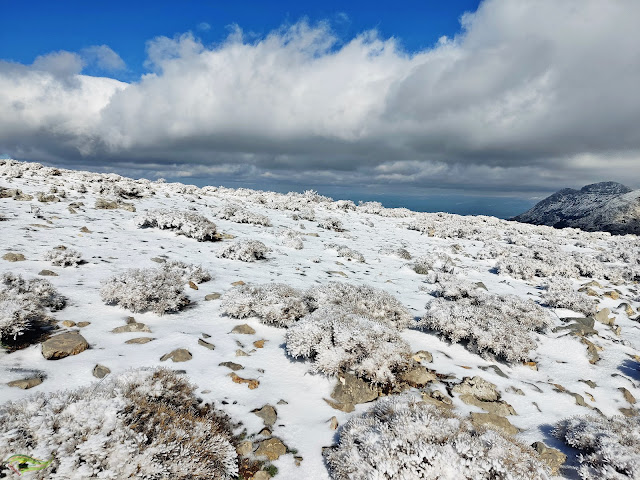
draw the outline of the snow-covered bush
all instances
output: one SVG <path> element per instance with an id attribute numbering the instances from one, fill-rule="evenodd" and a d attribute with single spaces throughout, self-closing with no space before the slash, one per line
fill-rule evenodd
<path id="1" fill-rule="evenodd" d="M 149 310 L 161 315 L 168 312 L 175 312 L 181 310 L 191 302 L 183 292 L 185 282 L 182 274 L 174 269 L 161 268 L 132 269 L 104 280 L 100 291 L 102 300 L 107 304 L 118 305 L 133 312 L 143 312 Z"/>
<path id="2" fill-rule="evenodd" d="M 300 220 L 315 221 L 316 217 L 315 215 L 315 211 L 311 208 L 304 208 L 292 214 L 291 218 L 294 220 L 298 221 Z"/>
<path id="3" fill-rule="evenodd" d="M 227 245 L 218 251 L 217 256 L 220 258 L 225 258 L 234 260 L 238 260 L 246 262 L 252 262 L 266 258 L 266 254 L 272 250 L 263 243 L 255 240 L 240 239 L 242 240 L 237 240 Z"/>
<path id="4" fill-rule="evenodd" d="M 66 267 L 71 266 L 75 267 L 82 263 L 82 256 L 80 252 L 63 246 L 58 246 L 49 251 L 45 255 L 45 260 L 51 261 L 53 265 Z"/>
<path id="5" fill-rule="evenodd" d="M 571 447 L 577 449 L 581 452 L 578 458 L 581 464 L 578 471 L 583 480 L 612 480 L 635 479 L 640 478 L 640 416 L 630 417 L 615 416 L 610 418 L 602 417 L 588 416 L 586 417 L 574 417 L 563 420 L 555 424 L 554 435 L 562 440 Z"/>
<path id="6" fill-rule="evenodd" d="M 221 209 L 217 216 L 222 219 L 231 221 L 237 223 L 245 223 L 265 226 L 269 227 L 271 224 L 269 218 L 263 215 L 254 213 L 238 205 L 228 204 Z"/>
<path id="7" fill-rule="evenodd" d="M 254 285 L 247 284 L 231 290 L 223 295 L 221 305 L 224 313 L 235 318 L 243 318 L 253 316 L 259 317 L 263 323 L 284 327 L 289 327 L 302 317 L 310 312 L 302 291 L 283 284 L 273 283 L 274 284 Z"/>
<path id="8" fill-rule="evenodd" d="M 298 250 L 303 249 L 304 245 L 303 243 L 302 234 L 292 229 L 284 229 L 277 234 L 280 239 L 280 243 L 284 246 Z"/>
<path id="9" fill-rule="evenodd" d="M 379 253 L 382 255 L 394 256 L 405 260 L 409 260 L 413 258 L 409 251 L 402 247 L 398 248 L 394 248 L 384 247 L 379 250 Z"/>
<path id="10" fill-rule="evenodd" d="M 341 245 L 333 243 L 325 245 L 325 249 L 334 250 L 337 252 L 338 257 L 343 257 L 350 261 L 353 260 L 362 263 L 366 262 L 364 256 L 359 252 L 350 248 L 345 245 Z"/>
<path id="11" fill-rule="evenodd" d="M 351 418 L 340 431 L 338 446 L 326 451 L 325 455 L 332 478 L 336 480 L 371 480 L 419 479 L 432 480 L 448 479 L 463 480 L 492 480 L 496 479 L 545 480 L 549 478 L 549 468 L 542 463 L 534 450 L 517 442 L 512 438 L 492 430 L 476 430 L 468 420 L 460 418 L 453 413 L 419 401 L 406 394 L 381 399 L 361 415 Z"/>
<path id="12" fill-rule="evenodd" d="M 394 296 L 381 289 L 365 285 L 354 285 L 342 282 L 329 282 L 324 284 L 310 288 L 305 292 L 310 310 L 332 306 L 335 306 L 346 312 L 364 316 L 383 323 L 400 330 L 406 327 L 414 319 L 406 307 L 399 302 Z"/>
<path id="13" fill-rule="evenodd" d="M 213 479 L 230 480 L 238 475 L 237 455 L 232 442 L 231 428 L 227 417 L 209 404 L 200 404 L 194 394 L 195 388 L 169 370 L 139 370 L 108 377 L 97 386 L 89 386 L 75 390 L 29 396 L 19 401 L 6 403 L 0 407 L 0 456 L 4 459 L 18 452 L 27 452 L 37 458 L 53 460 L 43 471 L 29 473 L 29 479 L 67 479 L 106 478 L 113 479 L 132 478 L 161 479 L 168 478 Z M 11 474 L 9 468 L 3 465 L 0 469 L 0 476 Z"/>
<path id="14" fill-rule="evenodd" d="M 320 308 L 305 317 L 287 330 L 285 340 L 288 354 L 296 358 L 304 358 L 312 361 L 311 371 L 333 376 L 342 371 L 353 370 L 355 374 L 377 384 L 394 384 L 397 372 L 406 368 L 409 363 L 411 352 L 409 345 L 400 337 L 397 330 L 377 321 L 347 312 L 337 307 Z"/>
<path id="15" fill-rule="evenodd" d="M 180 275 L 184 283 L 192 282 L 197 284 L 209 281 L 212 277 L 210 273 L 199 265 L 189 264 L 179 261 L 168 261 L 162 264 L 161 268 L 166 271 L 172 271 Z"/>
<path id="16" fill-rule="evenodd" d="M 543 303 L 551 307 L 568 309 L 588 316 L 596 314 L 597 300 L 582 293 L 575 291 L 570 280 L 559 277 L 551 277 L 545 286 L 545 290 L 542 295 L 542 299 Z"/>
<path id="17" fill-rule="evenodd" d="M 0 290 L 0 340 L 4 345 L 17 346 L 28 342 L 29 338 L 49 321 L 48 311 L 56 311 L 64 308 L 67 299 L 58 293 L 51 283 L 42 279 L 34 279 L 27 281 L 18 275 L 7 273 L 1 277 Z"/>
<path id="18" fill-rule="evenodd" d="M 408 266 L 418 274 L 426 275 L 431 271 L 435 271 L 451 273 L 455 270 L 455 265 L 452 258 L 447 254 L 443 252 L 435 252 L 430 254 L 421 256 L 416 259 Z"/>
<path id="19" fill-rule="evenodd" d="M 176 231 L 177 234 L 186 236 L 201 241 L 213 241 L 217 240 L 216 231 L 216 225 L 205 217 L 196 213 L 170 209 L 159 209 L 155 210 L 150 210 L 139 216 L 136 221 L 139 228 L 146 228 L 151 227 Z"/>
<path id="20" fill-rule="evenodd" d="M 334 217 L 328 217 L 319 221 L 318 226 L 321 228 L 338 232 L 342 232 L 345 231 L 342 222 L 338 219 Z"/>
<path id="21" fill-rule="evenodd" d="M 534 332 L 541 332 L 551 324 L 551 318 L 546 310 L 530 300 L 524 300 L 514 295 L 499 295 L 487 293 L 480 289 L 461 284 L 459 288 L 449 282 L 438 286 L 435 294 L 439 296 L 427 304 L 425 313 L 418 323 L 420 327 L 436 330 L 449 340 L 455 343 L 466 341 L 469 349 L 478 353 L 492 353 L 511 362 L 528 359 L 529 352 L 537 347 Z"/>

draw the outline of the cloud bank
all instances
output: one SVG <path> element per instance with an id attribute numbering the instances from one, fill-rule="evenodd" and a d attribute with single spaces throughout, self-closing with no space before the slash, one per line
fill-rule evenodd
<path id="1" fill-rule="evenodd" d="M 345 42 L 335 36 L 327 24 L 297 23 L 272 32 L 259 40 L 246 40 L 238 27 L 221 44 L 205 45 L 190 32 L 174 38 L 158 37 L 147 43 L 147 74 L 131 84 L 80 74 L 88 59 L 108 72 L 126 68 L 120 57 L 107 46 L 92 47 L 80 53 L 58 52 L 36 59 L 30 66 L 0 62 L 0 150 L 17 158 L 88 165 L 109 165 L 167 175 L 216 175 L 334 183 L 487 190 L 542 191 L 612 178 L 640 187 L 640 95 L 640 34 L 635 19 L 640 18 L 640 2 L 597 0 L 485 0 L 475 12 L 461 16 L 461 32 L 454 38 L 443 38 L 429 50 L 406 53 L 394 38 L 382 38 L 372 30 Z"/>

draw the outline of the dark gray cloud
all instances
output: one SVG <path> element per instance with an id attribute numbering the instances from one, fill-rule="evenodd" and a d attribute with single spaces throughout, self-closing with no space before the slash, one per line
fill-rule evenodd
<path id="1" fill-rule="evenodd" d="M 443 38 L 432 49 L 410 54 L 399 49 L 395 41 L 367 32 L 342 45 L 326 24 L 311 26 L 303 22 L 271 33 L 258 41 L 246 41 L 237 28 L 222 45 L 206 46 L 190 33 L 173 38 L 159 37 L 147 44 L 149 74 L 131 85 L 107 78 L 78 75 L 87 57 L 61 51 L 41 58 L 28 67 L 0 62 L 0 109 L 11 114 L 0 117 L 0 150 L 21 158 L 84 165 L 110 165 L 163 176 L 225 176 L 313 183 L 375 185 L 403 188 L 439 188 L 531 192 L 609 179 L 640 187 L 640 97 L 635 93 L 640 82 L 640 33 L 634 22 L 640 15 L 639 1 L 571 0 L 559 1 L 485 0 L 476 12 L 463 15 L 461 33 L 453 39 Z M 113 70 L 124 66 L 112 50 L 102 45 L 89 52 Z"/>

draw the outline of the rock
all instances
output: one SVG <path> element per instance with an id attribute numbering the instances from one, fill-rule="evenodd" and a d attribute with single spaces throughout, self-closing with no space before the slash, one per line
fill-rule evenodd
<path id="1" fill-rule="evenodd" d="M 509 393 L 517 394 L 518 395 L 523 396 L 525 395 L 524 391 L 519 388 L 512 386 L 510 386 L 505 390 Z"/>
<path id="2" fill-rule="evenodd" d="M 276 403 L 279 405 L 286 405 L 289 403 L 283 399 L 281 399 Z"/>
<path id="3" fill-rule="evenodd" d="M 399 378 L 413 387 L 421 387 L 425 385 L 430 382 L 437 380 L 436 375 L 432 373 L 423 366 L 417 366 L 407 371 L 402 373 Z"/>
<path id="4" fill-rule="evenodd" d="M 622 392 L 623 396 L 627 402 L 631 404 L 635 404 L 636 400 L 634 396 L 624 387 L 621 387 L 617 389 L 621 392 Z"/>
<path id="5" fill-rule="evenodd" d="M 189 281 L 188 284 L 191 289 L 197 290 L 199 289 L 198 287 L 193 281 Z"/>
<path id="6" fill-rule="evenodd" d="M 604 308 L 598 312 L 595 316 L 595 320 L 606 325 L 610 326 L 614 325 L 615 319 L 615 317 L 609 318 L 610 311 L 608 308 Z"/>
<path id="7" fill-rule="evenodd" d="M 229 375 L 232 379 L 234 383 L 242 384 L 246 383 L 247 384 L 249 389 L 254 389 L 258 388 L 259 384 L 260 384 L 258 380 L 254 379 L 247 379 L 240 377 L 236 374 L 232 372 Z"/>
<path id="8" fill-rule="evenodd" d="M 184 362 L 192 360 L 192 355 L 187 349 L 179 348 L 167 354 L 163 355 L 160 359 L 160 361 L 165 361 L 170 359 L 174 362 Z"/>
<path id="9" fill-rule="evenodd" d="M 272 431 L 268 428 L 265 427 L 257 434 L 260 435 L 264 437 L 269 437 L 272 435 Z"/>
<path id="10" fill-rule="evenodd" d="M 637 417 L 639 414 L 638 410 L 634 408 L 619 408 L 619 411 L 626 417 L 632 418 L 633 417 Z"/>
<path id="11" fill-rule="evenodd" d="M 135 323 L 129 323 L 123 326 L 117 327 L 112 330 L 112 333 L 119 333 L 142 332 L 149 333 L 152 331 L 145 324 L 141 323 L 133 322 Z"/>
<path id="12" fill-rule="evenodd" d="M 242 441 L 236 448 L 236 452 L 241 456 L 246 456 L 250 455 L 253 451 L 253 443 L 250 441 Z"/>
<path id="13" fill-rule="evenodd" d="M 129 324 L 136 323 L 135 317 L 131 316 L 127 316 L 125 320 L 126 324 Z"/>
<path id="14" fill-rule="evenodd" d="M 347 373 L 338 376 L 338 381 L 331 395 L 334 400 L 342 404 L 357 404 L 366 403 L 375 400 L 378 396 L 378 391 L 362 379 L 351 374 Z"/>
<path id="15" fill-rule="evenodd" d="M 72 355 L 76 355 L 89 348 L 89 345 L 81 334 L 68 332 L 54 336 L 42 343 L 42 355 L 48 360 L 57 360 Z"/>
<path id="16" fill-rule="evenodd" d="M 266 471 L 262 470 L 259 470 L 253 475 L 252 480 L 269 480 L 272 478 L 270 474 Z"/>
<path id="17" fill-rule="evenodd" d="M 11 253 L 6 253 L 2 258 L 7 261 L 12 262 L 24 261 L 26 260 L 24 255 L 23 254 L 10 252 Z"/>
<path id="18" fill-rule="evenodd" d="M 471 412 L 471 423 L 477 428 L 484 427 L 494 429 L 502 432 L 508 435 L 514 435 L 519 432 L 518 428 L 512 425 L 507 418 L 490 413 L 481 413 Z"/>
<path id="19" fill-rule="evenodd" d="M 249 356 L 250 355 L 241 349 L 237 349 L 235 353 L 237 357 L 245 356 Z"/>
<path id="20" fill-rule="evenodd" d="M 343 403 L 335 402 L 331 400 L 324 398 L 323 400 L 330 406 L 335 409 L 338 410 L 342 411 L 346 413 L 350 413 L 354 411 L 355 410 L 355 406 L 351 403 Z"/>
<path id="21" fill-rule="evenodd" d="M 87 321 L 77 322 L 77 327 L 82 328 L 83 328 L 91 324 L 91 322 Z"/>
<path id="22" fill-rule="evenodd" d="M 241 281 L 236 281 L 231 283 L 232 286 L 240 286 L 245 285 L 245 282 L 240 280 Z"/>
<path id="23" fill-rule="evenodd" d="M 157 257 L 154 257 L 150 260 L 156 263 L 165 263 L 166 261 L 166 259 Z"/>
<path id="24" fill-rule="evenodd" d="M 453 403 L 451 398 L 441 392 L 436 390 L 432 392 L 422 392 L 422 400 L 426 403 L 449 409 L 453 408 Z"/>
<path id="25" fill-rule="evenodd" d="M 42 383 L 43 381 L 42 377 L 35 377 L 8 382 L 7 385 L 10 387 L 14 387 L 26 390 L 34 387 Z"/>
<path id="26" fill-rule="evenodd" d="M 266 404 L 261 409 L 257 409 L 252 411 L 255 415 L 263 419 L 264 426 L 270 427 L 274 425 L 277 419 L 277 413 L 273 406 Z"/>
<path id="27" fill-rule="evenodd" d="M 620 294 L 614 290 L 610 290 L 612 291 L 608 291 L 604 292 L 603 296 L 608 297 L 614 300 L 618 300 L 620 298 Z"/>
<path id="28" fill-rule="evenodd" d="M 115 201 L 109 201 L 105 199 L 101 198 L 98 198 L 95 203 L 95 208 L 98 209 L 117 209 L 119 204 Z"/>
<path id="29" fill-rule="evenodd" d="M 253 342 L 254 347 L 259 348 L 264 348 L 264 343 L 265 345 L 266 340 L 262 339 L 260 340 L 256 340 L 258 341 Z"/>
<path id="30" fill-rule="evenodd" d="M 466 404 L 479 407 L 490 413 L 501 416 L 516 415 L 515 411 L 511 405 L 503 401 L 482 401 L 472 395 L 466 394 L 460 395 L 460 399 Z"/>
<path id="31" fill-rule="evenodd" d="M 494 365 L 490 365 L 486 366 L 480 366 L 479 368 L 484 371 L 493 370 L 494 372 L 495 373 L 501 377 L 505 378 L 509 378 L 498 366 Z"/>
<path id="32" fill-rule="evenodd" d="M 202 339 L 198 339 L 198 344 L 207 348 L 214 351 L 215 347 L 213 344 Z"/>
<path id="33" fill-rule="evenodd" d="M 270 462 L 276 460 L 282 455 L 286 454 L 287 450 L 286 446 L 280 440 L 276 438 L 270 438 L 259 443 L 258 449 L 254 452 L 257 457 L 265 456 Z"/>
<path id="34" fill-rule="evenodd" d="M 43 276 L 58 276 L 58 274 L 50 270 L 44 269 L 38 273 L 38 275 Z"/>
<path id="35" fill-rule="evenodd" d="M 474 376 L 473 378 L 468 377 L 464 377 L 462 383 L 455 385 L 452 389 L 452 391 L 461 395 L 470 395 L 482 401 L 490 402 L 498 400 L 500 396 L 495 384 L 489 382 L 478 376 Z"/>
<path id="36" fill-rule="evenodd" d="M 220 293 L 213 293 L 211 294 L 207 294 L 205 297 L 205 301 L 209 301 L 216 300 L 222 297 Z"/>
<path id="37" fill-rule="evenodd" d="M 547 446 L 543 443 L 538 441 L 539 442 L 535 442 L 530 446 L 537 451 L 539 455 L 541 460 L 548 465 L 551 470 L 552 475 L 558 475 L 560 467 L 566 462 L 567 457 L 565 454 L 558 450 Z"/>
<path id="38" fill-rule="evenodd" d="M 571 318 L 567 319 L 561 319 L 564 321 L 570 320 L 574 320 L 574 323 L 570 323 L 569 325 L 552 328 L 552 332 L 557 333 L 557 332 L 567 330 L 573 335 L 580 336 L 597 335 L 598 332 L 593 328 L 595 323 L 593 318 Z"/>
<path id="39" fill-rule="evenodd" d="M 83 233 L 92 233 L 92 231 L 91 231 L 85 226 L 84 226 L 79 230 Z"/>
<path id="40" fill-rule="evenodd" d="M 587 354 L 590 364 L 594 364 L 601 359 L 600 358 L 597 351 L 597 347 L 593 343 L 588 340 L 582 337 L 581 342 L 587 346 Z"/>
<path id="41" fill-rule="evenodd" d="M 150 337 L 137 337 L 126 341 L 125 344 L 145 344 L 154 340 L 154 338 Z"/>
<path id="42" fill-rule="evenodd" d="M 241 324 L 243 325 L 238 325 L 234 327 L 230 333 L 237 334 L 254 334 L 257 332 L 252 327 L 247 324 Z"/>
<path id="43" fill-rule="evenodd" d="M 123 202 L 119 202 L 118 204 L 118 208 L 119 208 L 126 211 L 132 212 L 136 212 L 136 209 L 134 205 L 130 203 Z"/>
<path id="44" fill-rule="evenodd" d="M 62 320 L 62 325 L 69 328 L 76 326 L 76 323 L 72 321 L 68 320 L 64 320 L 63 322 Z"/>
<path id="45" fill-rule="evenodd" d="M 237 371 L 245 368 L 241 365 L 233 362 L 225 361 L 227 362 L 222 362 L 218 365 L 221 366 L 226 367 L 232 369 L 230 370 Z"/>
<path id="46" fill-rule="evenodd" d="M 420 350 L 413 355 L 412 359 L 418 363 L 424 362 L 428 363 L 432 363 L 433 359 L 432 354 L 429 352 L 424 350 Z"/>
<path id="47" fill-rule="evenodd" d="M 586 384 L 591 388 L 596 388 L 597 386 L 598 385 L 594 382 L 590 380 L 586 380 L 582 379 L 578 381 L 580 381 Z"/>
<path id="48" fill-rule="evenodd" d="M 107 375 L 111 372 L 109 368 L 105 366 L 98 364 L 94 367 L 94 368 L 92 372 L 93 376 L 100 379 L 104 378 Z"/>
<path id="49" fill-rule="evenodd" d="M 333 416 L 329 421 L 329 426 L 331 430 L 335 430 L 337 429 L 339 425 L 338 422 L 337 417 Z"/>
<path id="50" fill-rule="evenodd" d="M 525 361 L 527 362 L 523 362 L 523 365 L 535 371 L 538 371 L 538 367 L 536 362 L 532 361 Z"/>
<path id="51" fill-rule="evenodd" d="M 620 308 L 624 309 L 626 315 L 629 317 L 633 316 L 635 313 L 633 309 L 629 303 L 623 302 L 624 303 L 620 303 L 617 308 L 620 309 Z"/>
<path id="52" fill-rule="evenodd" d="M 558 392 L 565 393 L 574 397 L 575 400 L 577 405 L 582 406 L 589 408 L 591 408 L 585 401 L 583 396 L 582 395 L 572 392 L 566 389 L 566 388 L 559 384 L 551 384 L 555 387 L 554 390 Z"/>
<path id="53" fill-rule="evenodd" d="M 583 285 L 583 287 L 589 287 L 602 288 L 602 287 L 597 281 L 593 280 Z"/>

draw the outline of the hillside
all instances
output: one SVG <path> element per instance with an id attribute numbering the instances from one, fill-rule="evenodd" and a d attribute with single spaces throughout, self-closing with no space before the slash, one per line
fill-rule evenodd
<path id="1" fill-rule="evenodd" d="M 528 211 L 511 219 L 516 221 L 538 225 L 546 225 L 558 228 L 570 227 L 577 228 L 587 231 L 605 231 L 614 234 L 640 234 L 640 190 L 634 191 L 624 185 L 614 182 L 603 182 L 589 185 L 578 190 L 568 188 L 559 191 L 541 201 Z"/>
<path id="2" fill-rule="evenodd" d="M 604 478 L 604 472 L 616 471 L 620 478 L 639 478 L 640 323 L 639 318 L 640 247 L 635 238 L 476 217 L 383 208 L 380 204 L 333 200 L 311 191 L 285 194 L 251 190 L 196 186 L 45 167 L 34 163 L 0 160 L 0 341 L 0 449 L 2 460 L 18 453 L 53 462 L 29 478 L 212 478 L 208 468 L 219 468 L 218 478 L 267 478 L 270 473 L 281 479 L 404 478 L 468 478 L 499 478 L 500 468 L 510 469 L 515 478 L 548 479 L 546 466 L 561 478 Z M 583 193 L 603 208 L 634 193 L 615 186 Z M 558 193 L 554 205 L 576 196 L 572 192 Z M 173 372 L 147 375 L 159 366 Z"/>

